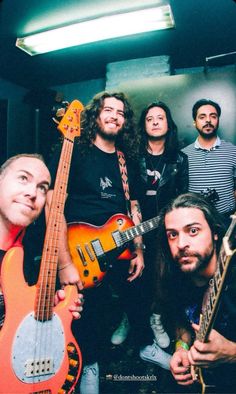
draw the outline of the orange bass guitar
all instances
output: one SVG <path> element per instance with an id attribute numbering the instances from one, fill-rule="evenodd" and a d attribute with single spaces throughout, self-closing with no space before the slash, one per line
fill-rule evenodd
<path id="1" fill-rule="evenodd" d="M 28 286 L 24 280 L 23 269 L 23 247 L 15 247 L 9 250 L 4 257 L 1 270 L 2 288 L 4 296 L 6 313 L 4 324 L 0 332 L 0 393 L 5 394 L 57 394 L 64 394 L 71 393 L 79 377 L 81 369 L 81 355 L 80 350 L 71 332 L 72 313 L 67 309 L 77 297 L 77 291 L 75 286 L 66 286 L 65 291 L 66 295 L 65 300 L 54 307 L 54 302 L 58 256 L 58 249 L 60 230 L 66 196 L 66 190 L 74 139 L 80 130 L 80 113 L 83 108 L 81 103 L 75 100 L 70 105 L 58 127 L 64 133 L 64 140 L 49 215 L 38 282 L 35 286 Z"/>
<path id="2" fill-rule="evenodd" d="M 127 216 L 123 214 L 114 214 L 102 227 L 94 226 L 90 224 L 81 222 L 68 224 L 68 241 L 70 253 L 73 261 L 78 270 L 81 279 L 85 288 L 93 287 L 100 284 L 108 269 L 112 267 L 113 263 L 116 259 L 122 259 L 129 260 L 135 256 L 128 247 L 129 243 L 135 238 L 157 228 L 159 221 L 158 216 L 141 223 L 135 226 L 132 220 Z"/>

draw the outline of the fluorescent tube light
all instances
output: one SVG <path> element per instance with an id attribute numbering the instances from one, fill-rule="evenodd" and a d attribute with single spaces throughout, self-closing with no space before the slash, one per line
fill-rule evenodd
<path id="1" fill-rule="evenodd" d="M 163 29 L 174 27 L 174 21 L 169 4 L 164 6 L 154 7 L 112 15 L 103 16 L 90 20 L 83 21 L 66 26 L 34 34 L 21 38 L 17 38 L 16 45 L 18 47 L 30 55 L 35 55 L 70 47 L 105 40 L 111 38 L 126 36 Z"/>

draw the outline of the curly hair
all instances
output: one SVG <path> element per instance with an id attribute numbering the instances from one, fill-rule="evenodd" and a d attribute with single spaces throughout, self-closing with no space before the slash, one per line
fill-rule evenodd
<path id="1" fill-rule="evenodd" d="M 104 91 L 94 96 L 90 103 L 87 105 L 82 113 L 81 122 L 82 129 L 81 132 L 81 136 L 78 141 L 82 154 L 85 154 L 90 147 L 92 146 L 98 131 L 99 126 L 98 125 L 97 120 L 104 105 L 105 98 L 114 98 L 118 100 L 123 102 L 124 106 L 124 114 L 125 122 L 121 132 L 119 134 L 116 139 L 116 147 L 124 152 L 125 155 L 130 158 L 137 158 L 138 152 L 138 134 L 134 122 L 134 116 L 133 111 L 129 102 L 127 98 L 124 93 L 112 93 Z"/>
<path id="2" fill-rule="evenodd" d="M 141 150 L 140 154 L 144 154 L 147 150 L 149 146 L 148 135 L 146 131 L 145 122 L 147 114 L 150 109 L 157 107 L 163 109 L 166 115 L 168 127 L 165 144 L 165 156 L 171 161 L 176 158 L 179 149 L 178 132 L 177 126 L 174 121 L 172 117 L 171 112 L 167 105 L 161 101 L 157 101 L 150 104 L 144 108 L 141 114 L 139 122 L 139 132 L 141 139 L 141 145 L 140 143 Z"/>

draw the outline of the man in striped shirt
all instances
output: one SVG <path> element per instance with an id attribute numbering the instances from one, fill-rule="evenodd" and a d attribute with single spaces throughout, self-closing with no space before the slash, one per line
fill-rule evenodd
<path id="1" fill-rule="evenodd" d="M 206 191 L 211 195 L 217 197 L 214 202 L 217 210 L 228 220 L 230 216 L 235 210 L 236 190 L 236 146 L 231 143 L 220 139 L 217 133 L 219 125 L 219 118 L 221 114 L 221 108 L 216 102 L 206 99 L 200 99 L 193 105 L 192 114 L 194 120 L 194 124 L 199 134 L 195 142 L 184 148 L 182 151 L 188 155 L 189 165 L 189 191 L 193 192 L 202 193 Z"/>

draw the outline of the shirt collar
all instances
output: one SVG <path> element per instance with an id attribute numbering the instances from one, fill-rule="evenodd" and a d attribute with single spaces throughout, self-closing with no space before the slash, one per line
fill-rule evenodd
<path id="1" fill-rule="evenodd" d="M 196 149 L 209 150 L 213 150 L 217 147 L 221 145 L 221 138 L 220 140 L 219 136 L 217 136 L 216 140 L 213 145 L 210 149 L 207 149 L 201 146 L 199 142 L 198 137 L 196 140 L 194 145 Z"/>

